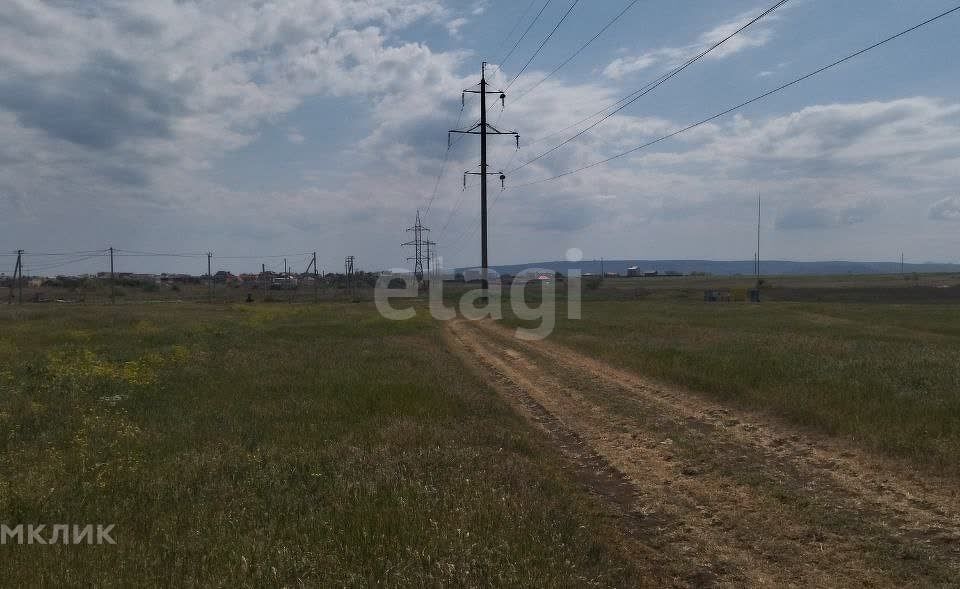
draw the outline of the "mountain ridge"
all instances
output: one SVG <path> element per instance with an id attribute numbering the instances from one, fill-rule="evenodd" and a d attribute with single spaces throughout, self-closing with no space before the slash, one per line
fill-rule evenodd
<path id="1" fill-rule="evenodd" d="M 525 269 L 538 268 L 567 273 L 572 269 L 578 269 L 585 273 L 601 273 L 601 263 L 604 272 L 614 272 L 626 276 L 627 269 L 636 265 L 639 271 L 656 271 L 660 274 L 675 272 L 686 274 L 701 272 L 714 275 L 754 275 L 755 262 L 751 260 L 656 260 L 622 259 L 618 260 L 584 260 L 579 262 L 557 261 L 545 261 L 522 264 L 510 264 L 494 265 L 490 267 L 501 274 L 514 274 Z M 787 260 L 761 260 L 760 273 L 764 275 L 831 275 L 854 274 L 897 274 L 901 272 L 901 264 L 897 262 L 872 262 L 826 261 L 800 262 Z M 929 273 L 945 273 L 960 272 L 960 264 L 948 263 L 905 263 L 902 268 L 904 272 Z M 460 272 L 466 268 L 457 268 Z"/>

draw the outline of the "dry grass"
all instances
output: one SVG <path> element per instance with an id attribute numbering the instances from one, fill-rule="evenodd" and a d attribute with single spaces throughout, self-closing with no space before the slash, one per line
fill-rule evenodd
<path id="1" fill-rule="evenodd" d="M 437 325 L 425 319 L 401 323 L 387 322 L 365 305 L 331 304 L 318 306 L 258 305 L 239 307 L 184 306 L 44 307 L 0 310 L 0 524 L 115 524 L 116 546 L 0 546 L 0 569 L 8 586 L 339 586 L 636 585 L 642 582 L 617 544 L 618 535 L 606 526 L 604 508 L 569 481 L 553 451 L 441 346 Z"/>
<path id="2" fill-rule="evenodd" d="M 582 320 L 565 320 L 563 307 L 554 338 L 612 364 L 699 391 L 747 408 L 766 410 L 804 426 L 851 439 L 868 448 L 907 458 L 924 467 L 960 475 L 960 305 L 905 305 L 810 303 L 716 304 L 670 301 L 593 301 L 584 303 Z"/>

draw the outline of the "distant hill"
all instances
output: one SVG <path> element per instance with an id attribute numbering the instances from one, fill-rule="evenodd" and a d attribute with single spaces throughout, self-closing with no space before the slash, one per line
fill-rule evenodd
<path id="1" fill-rule="evenodd" d="M 675 260 L 603 260 L 603 271 L 625 275 L 629 267 L 636 266 L 642 271 L 655 270 L 662 274 L 671 271 L 686 274 L 694 272 L 703 272 L 714 275 L 753 275 L 755 261 Z M 765 275 L 832 275 L 855 274 L 895 274 L 901 272 L 900 262 L 859 262 L 837 261 L 800 262 L 776 260 L 762 260 L 761 273 Z M 585 260 L 580 262 L 554 261 L 492 266 L 499 274 L 514 274 L 527 268 L 542 268 L 565 273 L 575 267 L 586 273 L 601 273 L 601 261 Z M 929 273 L 960 272 L 960 264 L 932 263 L 904 264 L 905 272 Z"/>

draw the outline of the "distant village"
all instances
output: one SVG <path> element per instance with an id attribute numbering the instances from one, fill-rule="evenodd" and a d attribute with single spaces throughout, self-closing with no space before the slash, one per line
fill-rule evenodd
<path id="1" fill-rule="evenodd" d="M 158 274 L 126 272 L 98 272 L 94 274 L 43 276 L 24 276 L 23 285 L 30 288 L 54 287 L 69 288 L 78 287 L 93 281 L 111 281 L 120 286 L 136 286 L 173 287 L 179 285 L 195 285 L 208 284 L 210 278 L 207 274 L 197 275 L 181 273 L 162 273 Z M 328 273 L 324 274 L 264 271 L 257 273 L 235 274 L 222 270 L 213 274 L 212 281 L 216 284 L 240 287 L 245 286 L 258 289 L 287 290 L 313 286 L 316 281 L 322 284 L 335 284 L 344 280 L 344 273 Z M 622 273 L 608 271 L 601 273 L 584 272 L 579 275 L 585 278 L 597 278 L 683 276 L 683 272 L 650 270 L 632 266 Z M 564 280 L 564 273 L 543 269 L 537 269 L 512 275 L 508 274 L 498 275 L 502 281 L 509 282 L 516 278 L 544 280 Z M 478 282 L 482 279 L 480 268 L 444 272 L 440 277 L 446 282 Z M 359 271 L 356 275 L 359 283 L 369 282 L 373 284 L 378 276 L 413 276 L 411 271 L 380 271 L 371 273 Z M 0 273 L 0 287 L 13 287 L 13 277 Z"/>

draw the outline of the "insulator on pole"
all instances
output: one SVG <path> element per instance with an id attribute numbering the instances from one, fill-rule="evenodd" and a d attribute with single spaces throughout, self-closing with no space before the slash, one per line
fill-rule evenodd
<path id="1" fill-rule="evenodd" d="M 505 93 L 501 92 L 500 95 L 501 104 L 501 108 L 502 110 L 505 109 Z"/>
<path id="2" fill-rule="evenodd" d="M 501 173 L 499 177 L 501 181 L 501 186 L 502 190 L 505 189 L 505 178 L 506 178 L 505 174 Z"/>
<path id="3" fill-rule="evenodd" d="M 516 147 L 518 151 L 520 149 L 519 142 L 519 135 L 518 133 L 515 137 L 516 141 Z"/>

